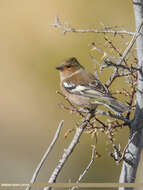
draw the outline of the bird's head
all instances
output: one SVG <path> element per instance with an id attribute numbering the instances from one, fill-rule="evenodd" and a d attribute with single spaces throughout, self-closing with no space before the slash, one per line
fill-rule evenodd
<path id="1" fill-rule="evenodd" d="M 73 58 L 70 58 L 61 63 L 60 65 L 55 68 L 60 71 L 60 74 L 62 78 L 65 78 L 69 76 L 73 73 L 77 71 L 82 68 L 84 67 L 81 65 L 80 64 L 76 58 L 75 57 L 71 57 Z"/>

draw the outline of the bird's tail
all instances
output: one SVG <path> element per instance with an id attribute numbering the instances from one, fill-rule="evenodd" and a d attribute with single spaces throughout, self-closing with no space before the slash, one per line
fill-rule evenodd
<path id="1" fill-rule="evenodd" d="M 112 110 L 113 111 L 117 113 L 121 113 L 120 114 L 130 110 L 130 107 L 120 102 L 113 98 L 111 98 L 105 106 Z"/>
<path id="2" fill-rule="evenodd" d="M 101 97 L 95 100 L 97 101 L 94 101 L 98 104 L 101 104 L 107 107 L 112 111 L 118 114 L 121 114 L 125 112 L 130 110 L 131 108 L 128 106 L 116 100 L 116 98 L 110 97 Z"/>

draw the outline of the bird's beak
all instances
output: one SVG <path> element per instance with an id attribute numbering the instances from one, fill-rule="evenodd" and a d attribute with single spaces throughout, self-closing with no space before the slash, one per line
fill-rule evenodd
<path id="1" fill-rule="evenodd" d="M 59 65 L 61 66 L 57 66 L 56 69 L 59 70 L 63 70 L 63 66 Z"/>

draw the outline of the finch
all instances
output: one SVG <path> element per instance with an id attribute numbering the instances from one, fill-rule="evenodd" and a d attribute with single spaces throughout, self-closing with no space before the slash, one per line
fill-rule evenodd
<path id="1" fill-rule="evenodd" d="M 121 114 L 129 110 L 129 106 L 126 105 L 120 102 L 114 97 L 112 95 L 105 85 L 92 74 L 85 69 L 78 61 L 75 57 L 73 57 L 64 61 L 64 62 L 55 68 L 60 71 L 60 83 L 61 89 L 65 96 L 73 103 L 84 108 L 93 109 L 97 109 L 95 108 L 99 105 L 103 105 L 107 107 L 112 111 L 118 114 Z"/>

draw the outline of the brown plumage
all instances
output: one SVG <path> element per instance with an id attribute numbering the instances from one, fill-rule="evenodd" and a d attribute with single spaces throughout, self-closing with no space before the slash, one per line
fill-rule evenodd
<path id="1" fill-rule="evenodd" d="M 61 81 L 60 85 L 63 92 L 71 102 L 80 106 L 92 108 L 96 107 L 101 104 L 104 105 L 113 111 L 117 113 L 122 113 L 130 109 L 129 108 L 129 107 L 122 103 L 117 101 L 116 98 L 112 97 L 111 93 L 110 92 L 102 82 L 95 78 L 95 76 L 86 70 L 84 68 L 77 60 L 77 59 L 73 57 L 74 58 L 70 58 L 65 61 L 59 66 L 56 69 L 60 71 L 60 77 Z"/>

